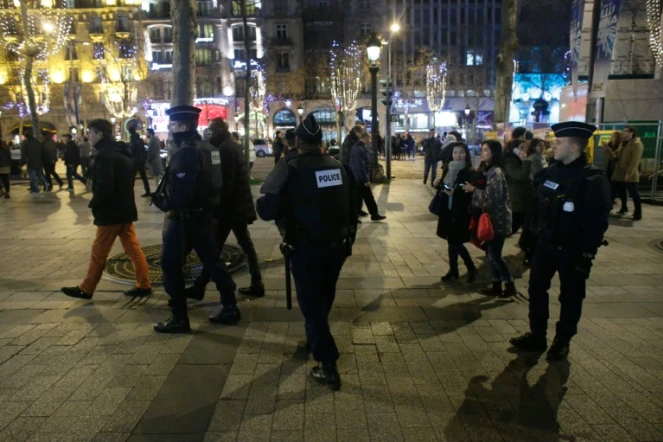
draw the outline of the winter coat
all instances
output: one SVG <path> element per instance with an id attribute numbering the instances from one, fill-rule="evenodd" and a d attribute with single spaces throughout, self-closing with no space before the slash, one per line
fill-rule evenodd
<path id="1" fill-rule="evenodd" d="M 144 142 L 136 132 L 130 136 L 129 147 L 130 154 L 135 168 L 137 169 L 144 166 L 147 159 L 147 154 Z"/>
<path id="2" fill-rule="evenodd" d="M 12 162 L 11 155 L 11 150 L 7 147 L 0 147 L 0 174 L 9 174 L 11 171 L 11 166 Z"/>
<path id="3" fill-rule="evenodd" d="M 138 219 L 134 192 L 134 184 L 136 171 L 129 153 L 110 139 L 103 139 L 98 142 L 93 173 L 93 196 L 88 206 L 92 211 L 95 225 L 100 226 L 114 225 L 131 223 Z"/>
<path id="4" fill-rule="evenodd" d="M 73 141 L 69 141 L 66 145 L 66 151 L 65 149 L 64 159 L 65 165 L 70 166 L 77 166 L 81 164 L 80 154 L 80 150 L 77 144 Z"/>
<path id="5" fill-rule="evenodd" d="M 531 162 L 531 176 L 532 178 L 539 172 L 543 169 L 548 167 L 548 164 L 542 153 L 535 152 L 528 156 L 527 160 Z"/>
<path id="6" fill-rule="evenodd" d="M 273 153 L 275 157 L 279 157 L 284 154 L 285 146 L 283 142 L 280 138 L 276 138 L 273 143 L 272 146 Z"/>
<path id="7" fill-rule="evenodd" d="M 349 167 L 353 174 L 358 185 L 363 185 L 370 182 L 371 173 L 370 172 L 370 155 L 367 146 L 362 141 L 358 141 L 352 148 L 349 163 Z"/>
<path id="8" fill-rule="evenodd" d="M 486 181 L 485 188 L 478 187 L 474 189 L 472 200 L 472 207 L 475 215 L 479 215 L 484 209 L 490 216 L 495 235 L 509 236 L 512 232 L 512 214 L 507 181 L 500 167 L 492 167 L 484 172 Z"/>
<path id="9" fill-rule="evenodd" d="M 21 164 L 26 164 L 28 169 L 42 170 L 43 166 L 43 144 L 34 138 L 31 139 L 25 139 L 21 146 Z"/>
<path id="10" fill-rule="evenodd" d="M 458 184 L 464 184 L 471 181 L 472 170 L 464 169 L 459 172 L 453 187 L 451 211 L 448 207 L 448 195 L 441 191 L 442 201 L 442 212 L 438 219 L 437 230 L 437 236 L 446 240 L 450 243 L 457 244 L 469 242 L 470 238 L 469 226 L 471 217 L 470 212 L 470 207 L 472 199 L 472 194 L 466 192 Z"/>
<path id="11" fill-rule="evenodd" d="M 53 164 L 57 161 L 58 157 L 57 152 L 57 146 L 54 140 L 48 138 L 43 141 L 44 157 L 44 164 Z"/>
<path id="12" fill-rule="evenodd" d="M 616 166 L 612 176 L 612 181 L 620 182 L 639 183 L 640 179 L 639 171 L 639 167 L 643 154 L 644 148 L 640 139 L 635 137 L 628 142 L 623 142 L 618 149 L 616 156 L 618 157 Z"/>
<path id="13" fill-rule="evenodd" d="M 423 152 L 426 159 L 435 159 L 439 156 L 442 149 L 442 143 L 435 137 L 431 137 L 433 138 L 428 138 L 423 141 Z"/>
<path id="14" fill-rule="evenodd" d="M 359 141 L 357 137 L 351 132 L 345 138 L 342 145 L 340 152 L 340 158 L 342 163 L 346 165 L 350 165 L 351 151 L 354 145 Z"/>
<path id="15" fill-rule="evenodd" d="M 210 143 L 219 149 L 221 157 L 221 163 L 223 183 L 221 199 L 217 212 L 220 221 L 232 225 L 240 223 L 250 224 L 257 219 L 254 202 L 250 186 L 248 166 L 242 148 L 233 141 L 230 133 L 210 138 Z"/>
<path id="16" fill-rule="evenodd" d="M 527 213 L 531 208 L 534 194 L 531 173 L 532 162 L 528 160 L 523 160 L 517 155 L 513 153 L 506 153 L 504 156 L 504 171 L 508 185 L 508 191 L 511 204 L 512 213 Z"/>
<path id="17" fill-rule="evenodd" d="M 162 160 L 161 157 L 161 145 L 159 139 L 155 136 L 151 136 L 148 145 L 147 161 L 151 169 L 151 172 L 154 177 L 160 176 L 164 173 Z"/>

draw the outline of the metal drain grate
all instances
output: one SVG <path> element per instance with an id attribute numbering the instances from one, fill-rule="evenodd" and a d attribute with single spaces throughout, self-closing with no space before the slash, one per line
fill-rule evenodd
<path id="1" fill-rule="evenodd" d="M 128 255 L 123 253 L 109 258 L 107 261 L 104 278 L 114 282 L 131 284 L 135 284 L 135 273 L 130 259 Z M 150 281 L 154 284 L 161 284 L 163 279 L 163 274 L 160 263 L 162 252 L 162 244 L 141 247 L 147 260 Z M 221 257 L 231 272 L 236 271 L 246 266 L 246 261 L 245 256 L 239 247 L 230 245 L 224 245 Z M 183 269 L 186 282 L 193 282 L 200 274 L 202 270 L 202 265 L 194 251 L 187 258 L 186 262 Z"/>

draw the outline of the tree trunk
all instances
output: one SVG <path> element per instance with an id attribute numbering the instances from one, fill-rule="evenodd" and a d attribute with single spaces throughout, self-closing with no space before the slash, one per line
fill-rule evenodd
<path id="1" fill-rule="evenodd" d="M 28 96 L 28 104 L 31 116 L 32 128 L 33 134 L 36 139 L 39 139 L 39 124 L 34 90 L 31 82 L 33 65 L 35 53 L 32 48 L 26 44 L 26 62 L 23 81 L 27 96 Z M 24 29 L 28 29 L 29 24 L 28 15 L 28 4 L 24 1 L 20 2 L 21 17 Z"/>
<path id="2" fill-rule="evenodd" d="M 497 57 L 494 114 L 493 119 L 495 124 L 508 122 L 512 92 L 514 73 L 514 63 L 513 63 L 518 45 L 518 40 L 516 32 L 517 20 L 517 0 L 505 0 L 503 6 L 503 24 L 499 52 Z"/>
<path id="3" fill-rule="evenodd" d="M 248 32 L 247 7 L 246 0 L 241 0 L 243 29 L 246 59 L 245 82 L 245 98 L 244 127 L 245 131 L 244 140 L 244 152 L 247 163 L 249 162 L 250 158 L 249 146 L 250 138 L 250 105 L 251 95 L 250 91 L 251 79 L 251 64 L 250 49 L 251 45 L 249 39 Z M 250 174 L 250 168 L 249 170 L 249 176 Z"/>
<path id="4" fill-rule="evenodd" d="M 171 106 L 192 105 L 194 98 L 195 58 L 195 42 L 198 33 L 196 19 L 197 9 L 196 0 L 170 0 L 171 17 L 173 25 L 173 58 L 172 62 L 173 80 L 173 91 L 171 101 Z"/>
<path id="5" fill-rule="evenodd" d="M 340 111 L 338 111 L 337 113 L 336 111 L 337 122 L 336 120 L 337 126 L 337 134 L 338 138 L 337 141 L 339 145 L 341 145 L 343 141 L 343 137 L 342 130 L 345 126 L 344 122 L 345 116 L 344 112 Z"/>

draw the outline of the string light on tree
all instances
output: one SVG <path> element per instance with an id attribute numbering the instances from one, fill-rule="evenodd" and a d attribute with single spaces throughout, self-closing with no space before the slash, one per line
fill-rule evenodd
<path id="1" fill-rule="evenodd" d="M 661 0 L 647 0 L 646 5 L 647 18 L 650 34 L 649 42 L 656 62 L 659 66 L 663 66 L 663 34 L 661 30 L 662 8 L 662 4 Z"/>
<path id="2" fill-rule="evenodd" d="M 434 58 L 432 63 L 429 63 L 426 68 L 426 90 L 429 108 L 433 115 L 444 106 L 446 95 L 447 63 L 445 62 L 438 63 L 437 59 Z"/>
<path id="3" fill-rule="evenodd" d="M 345 114 L 355 108 L 358 96 L 362 87 L 363 72 L 362 71 L 362 53 L 358 46 L 354 42 L 346 48 L 342 47 L 339 43 L 334 42 L 330 51 L 330 62 L 331 94 L 334 100 L 338 110 L 337 119 L 339 137 Z"/>

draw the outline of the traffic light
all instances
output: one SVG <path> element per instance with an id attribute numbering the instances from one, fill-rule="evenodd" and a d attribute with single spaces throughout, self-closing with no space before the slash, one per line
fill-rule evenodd
<path id="1" fill-rule="evenodd" d="M 380 80 L 380 84 L 386 89 L 381 89 L 380 92 L 384 97 L 381 101 L 386 107 L 390 109 L 393 103 L 393 85 L 391 80 L 382 79 L 384 80 Z"/>

